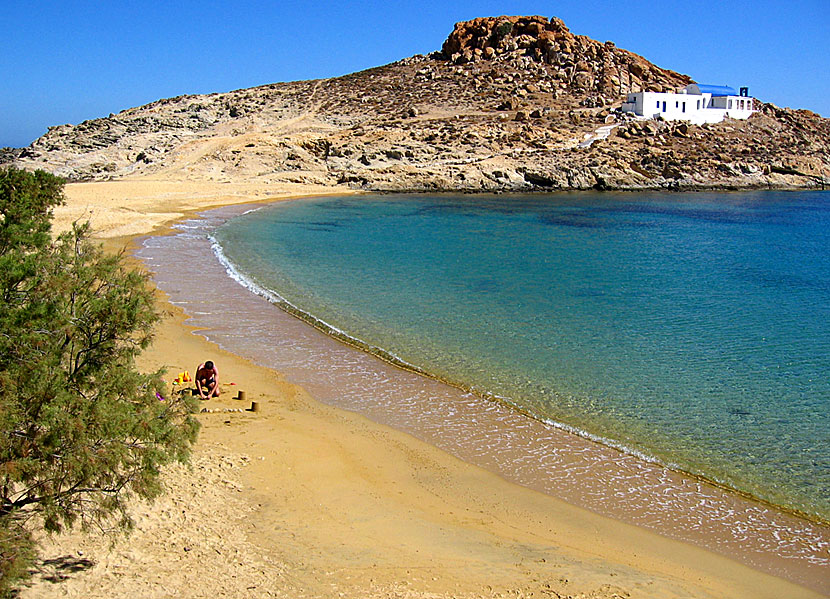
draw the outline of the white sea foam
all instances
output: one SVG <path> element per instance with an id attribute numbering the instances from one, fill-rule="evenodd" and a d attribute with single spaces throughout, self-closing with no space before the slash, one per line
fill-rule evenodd
<path id="1" fill-rule="evenodd" d="M 402 359 L 393 352 L 368 343 L 357 337 L 351 335 L 342 329 L 305 311 L 285 298 L 277 292 L 261 285 L 240 271 L 226 255 L 220 243 L 210 234 L 208 238 L 211 244 L 211 249 L 229 276 L 243 287 L 255 294 L 265 298 L 270 302 L 304 320 L 330 335 L 405 369 L 424 374 L 428 374 L 423 369 Z"/>

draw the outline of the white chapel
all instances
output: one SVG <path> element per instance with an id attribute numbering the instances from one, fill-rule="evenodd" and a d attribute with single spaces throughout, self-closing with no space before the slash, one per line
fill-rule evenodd
<path id="1" fill-rule="evenodd" d="M 661 118 L 665 120 L 686 120 L 694 124 L 717 123 L 728 117 L 738 119 L 747 119 L 754 111 L 753 98 L 749 96 L 747 87 L 742 87 L 739 92 L 729 86 L 698 84 L 687 85 L 680 93 L 668 92 L 643 92 L 629 93 L 626 100 L 622 105 L 622 110 L 646 118 Z"/>

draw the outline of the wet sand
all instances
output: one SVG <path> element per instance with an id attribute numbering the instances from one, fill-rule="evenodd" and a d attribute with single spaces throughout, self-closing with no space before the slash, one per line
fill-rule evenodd
<path id="1" fill-rule="evenodd" d="M 207 403 L 193 469 L 173 468 L 166 475 L 171 492 L 152 506 L 136 505 L 137 531 L 111 548 L 105 540 L 75 534 L 48 541 L 42 573 L 22 596 L 254 596 L 388 596 L 415 597 L 471 596 L 700 597 L 768 597 L 821 595 L 711 552 L 592 512 L 522 486 L 405 433 L 352 412 L 319 403 L 316 389 L 305 389 L 287 381 L 283 375 L 221 349 L 192 331 L 180 309 L 170 305 L 154 346 L 142 357 L 142 367 L 166 366 L 171 373 L 189 369 L 210 355 L 219 364 L 224 395 Z M 95 212 L 102 223 L 110 203 L 117 219 L 130 221 L 99 229 L 111 236 L 123 226 L 149 229 L 159 222 L 123 212 L 123 206 L 133 206 L 131 193 L 156 193 L 133 182 L 119 190 L 105 184 L 68 189 L 71 204 L 100 196 Z M 148 203 L 141 210 L 168 215 L 223 203 L 221 189 L 181 205 Z M 244 412 L 234 397 L 240 388 L 263 408 L 259 413 Z"/>

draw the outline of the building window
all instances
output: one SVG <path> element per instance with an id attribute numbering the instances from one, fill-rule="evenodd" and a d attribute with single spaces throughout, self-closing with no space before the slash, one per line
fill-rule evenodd
<path id="1" fill-rule="evenodd" d="M 666 101 L 663 101 L 662 104 L 662 111 L 665 112 L 666 112 Z"/>
<path id="2" fill-rule="evenodd" d="M 679 102 L 676 102 L 676 108 L 679 108 Z"/>
<path id="3" fill-rule="evenodd" d="M 658 100 L 656 104 L 657 104 L 657 108 L 659 111 L 660 107 L 660 101 Z"/>
<path id="4" fill-rule="evenodd" d="M 700 100 L 697 100 L 697 102 L 696 106 L 697 110 L 700 110 L 700 104 L 701 104 Z"/>
<path id="5" fill-rule="evenodd" d="M 686 102 L 683 102 L 682 105 L 682 112 L 685 113 L 686 111 Z"/>
<path id="6" fill-rule="evenodd" d="M 728 101 L 728 109 L 731 109 L 732 107 L 732 101 L 730 98 Z"/>

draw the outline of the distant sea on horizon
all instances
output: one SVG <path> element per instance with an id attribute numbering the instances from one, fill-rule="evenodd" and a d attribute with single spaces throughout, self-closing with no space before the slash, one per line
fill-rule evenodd
<path id="1" fill-rule="evenodd" d="M 173 303 L 181 304 L 208 338 L 283 372 L 319 398 L 408 431 L 520 483 L 726 553 L 773 572 L 790 569 L 792 578 L 815 587 L 816 569 L 829 566 L 830 467 L 830 194 L 819 192 L 754 192 L 746 193 L 589 193 L 534 195 L 399 195 L 314 198 L 212 212 L 182 224 L 176 236 L 149 239 L 140 253 Z M 344 339 L 389 362 L 407 365 L 431 377 L 414 376 L 326 338 L 304 323 L 268 306 L 278 304 L 337 338 Z M 815 525 L 740 498 L 748 496 L 823 521 Z M 205 285 L 182 285 L 180 267 L 205 273 Z M 701 480 L 740 492 L 732 496 Z"/>

